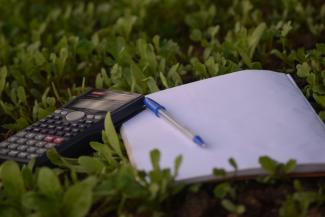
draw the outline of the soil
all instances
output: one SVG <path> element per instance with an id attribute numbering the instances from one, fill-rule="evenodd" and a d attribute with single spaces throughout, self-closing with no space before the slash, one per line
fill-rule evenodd
<path id="1" fill-rule="evenodd" d="M 169 201 L 167 209 L 169 212 L 168 216 L 173 217 L 234 217 L 238 216 L 249 217 L 275 217 L 279 216 L 279 210 L 284 200 L 294 192 L 292 181 L 288 180 L 287 182 L 273 185 L 262 184 L 256 181 L 237 181 L 234 185 L 237 190 L 237 198 L 232 201 L 236 204 L 240 204 L 245 206 L 246 210 L 242 215 L 231 214 L 222 207 L 220 199 L 215 198 L 213 194 L 213 189 L 216 184 L 212 184 L 204 185 L 200 191 L 195 193 L 187 191 Z M 319 191 L 320 186 L 325 186 L 325 177 L 320 177 L 318 178 L 309 178 L 299 179 L 305 190 L 312 191 Z M 308 213 L 308 217 L 316 217 L 325 216 L 325 207 L 312 207 Z"/>

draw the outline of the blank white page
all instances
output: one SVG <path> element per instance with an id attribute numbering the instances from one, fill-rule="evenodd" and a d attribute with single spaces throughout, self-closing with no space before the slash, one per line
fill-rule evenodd
<path id="1" fill-rule="evenodd" d="M 258 158 L 263 155 L 267 155 L 280 162 L 284 162 L 290 159 L 296 159 L 300 164 L 325 163 L 325 129 L 324 125 L 297 87 L 292 83 L 286 74 L 262 70 L 245 70 L 195 82 L 147 95 L 161 104 L 181 123 L 202 137 L 208 147 L 203 149 L 197 146 L 168 123 L 146 110 L 123 124 L 121 132 L 131 161 L 138 169 L 148 171 L 152 169 L 149 154 L 152 149 L 159 149 L 161 153 L 161 167 L 173 168 L 175 158 L 179 155 L 183 155 L 183 160 L 177 180 L 191 179 L 211 175 L 213 168 L 220 167 L 230 171 L 234 170 L 227 161 L 231 157 L 235 159 L 240 169 L 250 169 L 259 168 Z"/>

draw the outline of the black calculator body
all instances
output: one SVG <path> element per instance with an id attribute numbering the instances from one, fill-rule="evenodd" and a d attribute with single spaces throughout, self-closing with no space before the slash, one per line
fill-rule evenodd
<path id="1" fill-rule="evenodd" d="M 36 158 L 36 165 L 46 165 L 50 163 L 46 155 L 46 151 L 54 146 L 60 155 L 68 157 L 76 157 L 82 154 L 88 154 L 92 151 L 89 145 L 90 141 L 101 141 L 101 133 L 104 127 L 104 120 L 107 112 L 110 112 L 113 123 L 117 129 L 124 122 L 139 112 L 144 109 L 143 99 L 143 95 L 127 92 L 97 89 L 93 89 L 76 98 L 64 106 L 58 109 L 53 113 L 0 143 L 0 161 L 13 160 L 22 164 L 28 163 L 31 159 Z"/>

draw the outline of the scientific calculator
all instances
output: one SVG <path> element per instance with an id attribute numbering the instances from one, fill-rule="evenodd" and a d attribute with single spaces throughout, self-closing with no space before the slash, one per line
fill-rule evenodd
<path id="1" fill-rule="evenodd" d="M 0 161 L 13 160 L 22 164 L 28 163 L 31 159 L 36 158 L 36 165 L 45 165 L 50 163 L 46 156 L 46 151 L 54 146 L 60 155 L 68 157 L 76 157 L 82 154 L 88 154 L 92 151 L 89 145 L 90 141 L 101 141 L 101 133 L 104 127 L 104 120 L 107 112 L 111 112 L 112 121 L 117 128 L 124 122 L 139 112 L 144 109 L 143 99 L 143 95 L 133 93 L 109 90 L 97 89 L 93 89 L 76 98 L 64 106 L 58 109 L 53 113 L 0 143 Z"/>

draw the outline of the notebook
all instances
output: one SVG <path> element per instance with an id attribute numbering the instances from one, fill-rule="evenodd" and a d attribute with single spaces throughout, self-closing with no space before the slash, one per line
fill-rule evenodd
<path id="1" fill-rule="evenodd" d="M 121 129 L 121 136 L 125 143 L 127 152 L 131 162 L 137 169 L 148 171 L 152 169 L 150 158 L 150 152 L 154 149 L 160 150 L 161 156 L 160 164 L 162 168 L 173 168 L 175 158 L 179 155 L 183 155 L 183 160 L 176 180 L 189 182 L 209 180 L 213 178 L 212 172 L 214 168 L 224 168 L 227 172 L 232 173 L 234 169 L 228 162 L 229 158 L 234 158 L 239 167 L 238 176 L 247 176 L 263 174 L 258 161 L 259 157 L 266 155 L 280 162 L 286 162 L 290 159 L 297 159 L 298 166 L 295 173 L 325 172 L 325 127 L 323 122 L 316 113 L 290 76 L 284 73 L 262 70 L 244 70 L 191 83 L 153 93 L 147 96 L 163 105 L 177 120 L 202 137 L 207 145 L 207 148 L 201 148 L 197 146 L 168 123 L 146 110 L 124 123 Z"/>

